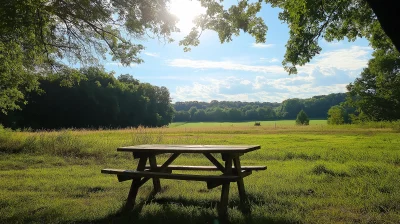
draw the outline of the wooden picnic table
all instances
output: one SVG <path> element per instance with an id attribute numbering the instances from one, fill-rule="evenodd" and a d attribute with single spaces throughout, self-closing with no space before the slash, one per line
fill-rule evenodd
<path id="1" fill-rule="evenodd" d="M 231 182 L 237 182 L 240 200 L 241 204 L 244 204 L 246 196 L 243 178 L 251 174 L 253 170 L 265 170 L 267 166 L 241 166 L 240 157 L 246 153 L 259 149 L 260 145 L 137 145 L 137 146 L 118 147 L 117 151 L 122 152 L 128 152 L 133 153 L 134 159 L 139 159 L 136 170 L 107 169 L 103 169 L 101 173 L 110 174 L 116 174 L 119 181 L 133 180 L 131 185 L 126 204 L 128 206 L 134 206 L 135 201 L 139 188 L 151 178 L 153 182 L 153 189 L 152 196 L 161 190 L 160 179 L 173 179 L 180 180 L 203 181 L 207 182 L 208 190 L 216 187 L 222 185 L 221 198 L 220 197 L 219 211 L 220 215 L 226 214 L 228 201 L 229 190 Z M 197 166 L 171 165 L 174 160 L 182 153 L 189 153 L 202 154 L 215 166 Z M 180 174 L 173 174 L 172 170 L 194 170 L 217 171 L 222 171 L 221 175 Z M 156 154 L 171 154 L 169 158 L 161 165 L 157 165 Z M 223 161 L 224 165 L 219 162 L 211 153 L 220 154 Z M 145 164 L 149 161 L 149 165 Z"/>

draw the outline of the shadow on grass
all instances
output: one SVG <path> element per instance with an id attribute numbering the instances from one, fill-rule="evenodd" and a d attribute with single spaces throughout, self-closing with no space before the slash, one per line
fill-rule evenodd
<path id="1" fill-rule="evenodd" d="M 269 217 L 267 215 L 259 214 L 255 215 L 251 214 L 251 205 L 261 206 L 268 202 L 260 201 L 260 198 L 251 195 L 247 195 L 247 206 L 243 207 L 240 204 L 239 200 L 230 200 L 228 207 L 228 212 L 234 210 L 236 210 L 244 215 L 240 220 L 236 220 L 238 217 L 233 218 L 228 215 L 228 217 L 218 217 L 217 212 L 218 200 L 201 200 L 182 198 L 159 198 L 155 199 L 150 197 L 148 199 L 136 204 L 133 209 L 122 206 L 118 211 L 100 219 L 94 220 L 82 220 L 74 223 L 158 223 L 167 224 L 186 223 L 207 223 L 211 224 L 234 223 L 238 221 L 242 223 L 262 223 L 285 224 L 294 223 L 293 220 L 287 220 L 283 218 Z M 145 211 L 142 210 L 146 206 L 148 206 Z M 232 213 L 237 213 L 236 211 Z"/>

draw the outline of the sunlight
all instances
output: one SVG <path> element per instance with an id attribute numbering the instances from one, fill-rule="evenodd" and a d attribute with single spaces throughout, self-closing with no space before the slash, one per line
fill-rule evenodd
<path id="1" fill-rule="evenodd" d="M 186 33 L 189 32 L 194 25 L 192 21 L 197 16 L 203 13 L 205 13 L 206 9 L 202 7 L 201 6 L 199 2 L 194 0 L 193 1 L 189 0 L 172 0 L 170 6 L 170 12 L 175 15 L 179 18 L 179 23 L 178 21 L 177 26 L 181 31 Z"/>

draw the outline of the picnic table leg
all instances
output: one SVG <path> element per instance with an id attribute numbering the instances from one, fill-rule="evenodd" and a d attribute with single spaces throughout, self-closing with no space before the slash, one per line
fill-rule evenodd
<path id="1" fill-rule="evenodd" d="M 126 207 L 132 207 L 135 205 L 135 201 L 137 196 L 138 190 L 140 186 L 140 179 L 142 178 L 133 178 L 132 181 L 131 187 L 129 192 L 126 204 Z M 147 160 L 148 157 L 143 155 L 143 156 L 140 157 L 137 168 L 137 171 L 144 171 Z"/>
<path id="2" fill-rule="evenodd" d="M 225 217 L 227 213 L 227 209 L 229 194 L 230 182 L 225 182 L 222 186 L 221 196 L 220 203 L 219 213 L 220 217 Z M 224 174 L 231 174 L 232 172 L 232 158 L 230 157 L 226 158 L 225 159 L 225 170 Z"/>
<path id="3" fill-rule="evenodd" d="M 161 191 L 160 179 L 158 178 L 152 178 L 153 180 L 153 188 L 154 190 L 153 195 L 157 194 L 156 193 Z M 149 160 L 150 166 L 152 170 L 157 170 L 157 164 L 155 155 L 151 155 L 150 157 L 149 155 Z"/>
<path id="4" fill-rule="evenodd" d="M 238 189 L 240 198 L 240 202 L 243 207 L 245 204 L 246 196 L 244 184 L 243 177 L 241 177 L 237 182 Z M 239 157 L 235 157 L 233 160 L 236 173 L 240 176 L 242 176 L 240 160 Z"/>

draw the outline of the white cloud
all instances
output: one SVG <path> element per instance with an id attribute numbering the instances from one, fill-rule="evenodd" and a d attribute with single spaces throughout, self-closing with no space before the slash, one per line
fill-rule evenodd
<path id="1" fill-rule="evenodd" d="M 153 57 L 159 57 L 160 56 L 159 53 L 145 52 L 144 53 L 145 55 Z"/>
<path id="2" fill-rule="evenodd" d="M 348 48 L 344 48 L 326 52 L 319 55 L 309 63 L 304 66 L 298 68 L 299 74 L 290 76 L 285 72 L 281 66 L 254 66 L 247 63 L 236 63 L 232 61 L 220 61 L 200 60 L 178 59 L 167 61 L 169 66 L 199 69 L 203 70 L 208 69 L 237 70 L 249 72 L 244 76 L 235 76 L 211 75 L 207 76 L 203 75 L 193 83 L 177 87 L 175 93 L 171 94 L 176 97 L 173 101 L 196 100 L 209 101 L 214 99 L 219 100 L 228 100 L 282 102 L 284 100 L 290 98 L 308 98 L 317 95 L 324 95 L 332 93 L 346 92 L 346 85 L 354 80 L 355 76 L 359 75 L 362 69 L 366 67 L 372 51 L 369 47 L 352 46 Z M 275 60 L 275 58 L 260 58 L 260 60 L 269 61 Z M 204 75 L 205 71 L 199 71 Z M 222 75 L 228 72 L 221 72 Z M 265 73 L 275 73 L 273 75 Z"/>
<path id="3" fill-rule="evenodd" d="M 341 49 L 323 53 L 316 58 L 314 62 L 298 68 L 298 71 L 309 74 L 314 70 L 317 69 L 325 75 L 335 75 L 335 70 L 340 70 L 348 72 L 359 70 L 363 68 L 367 65 L 371 48 L 367 47 L 353 46 L 351 48 L 345 49 Z"/>
<path id="4" fill-rule="evenodd" d="M 353 77 L 358 74 L 359 70 L 365 67 L 368 61 L 371 49 L 368 47 L 352 46 L 351 48 L 345 49 L 340 49 L 324 53 L 316 57 L 312 62 L 298 68 L 298 72 L 311 75 L 313 72 L 317 71 L 324 76 L 332 76 L 336 75 L 338 70 L 347 72 L 351 76 Z M 260 65 L 250 65 L 229 61 L 194 60 L 190 59 L 174 59 L 172 60 L 167 60 L 166 62 L 168 66 L 175 67 L 199 69 L 217 69 L 252 72 L 263 73 L 286 74 L 286 73 L 281 65 L 270 65 L 266 66 Z M 260 58 L 261 61 L 271 62 L 269 63 L 280 61 L 276 58 Z"/>
<path id="5" fill-rule="evenodd" d="M 247 94 L 219 94 L 219 97 L 226 101 L 240 101 L 244 102 L 249 101 L 249 95 Z"/>
<path id="6" fill-rule="evenodd" d="M 279 59 L 275 58 L 262 58 L 264 57 L 260 58 L 260 61 L 265 62 L 272 63 L 279 62 Z"/>
<path id="7" fill-rule="evenodd" d="M 247 80 L 242 80 L 241 79 L 240 84 L 247 85 L 251 84 L 251 81 Z"/>
<path id="8" fill-rule="evenodd" d="M 274 46 L 274 44 L 270 44 L 256 43 L 252 43 L 252 47 L 255 48 L 269 48 Z"/>
<path id="9" fill-rule="evenodd" d="M 198 69 L 220 69 L 227 70 L 246 71 L 251 72 L 274 73 L 283 73 L 285 72 L 282 66 L 274 66 L 276 65 L 268 66 L 262 66 L 248 65 L 236 63 L 229 61 L 218 61 L 202 60 L 180 59 L 175 59 L 171 60 L 167 60 L 167 65 L 173 67 L 191 68 Z"/>
<path id="10" fill-rule="evenodd" d="M 219 91 L 218 86 L 212 85 L 207 85 L 201 84 L 197 82 L 195 82 L 190 86 L 177 86 L 175 94 L 172 94 L 173 101 L 188 101 L 193 100 L 210 101 L 216 98 L 214 97 L 218 92 Z"/>
<path id="11" fill-rule="evenodd" d="M 208 102 L 212 100 L 247 101 L 276 102 L 281 102 L 286 99 L 291 98 L 308 98 L 317 95 L 326 95 L 331 93 L 346 92 L 346 84 L 338 84 L 315 86 L 312 81 L 312 77 L 306 76 L 292 76 L 275 80 L 267 78 L 263 76 L 257 76 L 252 80 L 242 79 L 238 77 L 229 77 L 225 79 L 206 78 L 188 85 L 176 87 L 176 91 L 172 93 L 173 102 L 180 101 L 192 101 L 190 100 L 204 101 Z M 298 81 L 302 81 L 302 83 L 291 85 L 289 84 Z"/>

